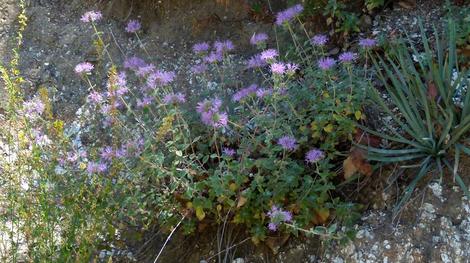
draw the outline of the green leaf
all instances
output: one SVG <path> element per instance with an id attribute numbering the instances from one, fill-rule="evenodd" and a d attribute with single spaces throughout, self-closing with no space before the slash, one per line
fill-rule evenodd
<path id="1" fill-rule="evenodd" d="M 419 181 L 427 174 L 430 168 L 430 156 L 423 161 L 422 166 L 422 167 L 419 172 L 409 185 L 406 188 L 403 196 L 400 200 L 398 204 L 394 207 L 393 211 L 394 217 L 395 217 L 403 206 L 410 198 Z"/>
<path id="2" fill-rule="evenodd" d="M 206 215 L 202 207 L 200 206 L 199 206 L 195 208 L 196 216 L 200 222 L 201 221 L 204 219 Z"/>

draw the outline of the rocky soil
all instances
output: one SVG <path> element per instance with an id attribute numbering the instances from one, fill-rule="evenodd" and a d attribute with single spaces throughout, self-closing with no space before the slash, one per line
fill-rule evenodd
<path id="1" fill-rule="evenodd" d="M 135 4 L 130 4 L 137 1 L 94 1 L 70 0 L 31 0 L 27 2 L 29 22 L 21 55 L 21 69 L 26 78 L 25 93 L 31 97 L 39 87 L 47 87 L 53 97 L 55 114 L 66 120 L 72 121 L 76 111 L 83 102 L 88 90 L 73 72 L 74 65 L 82 61 L 97 61 L 97 56 L 91 43 L 91 33 L 87 26 L 79 22 L 80 15 L 93 8 L 103 10 L 106 18 L 102 26 L 108 36 L 109 50 L 118 64 L 127 57 L 141 53 L 139 41 L 123 32 L 124 23 L 130 18 L 140 18 L 144 23 L 143 43 L 148 51 L 149 60 L 164 68 L 185 71 L 196 59 L 190 53 L 190 46 L 196 41 L 229 38 L 235 41 L 239 51 L 245 50 L 250 35 L 256 31 L 272 31 L 268 23 L 255 23 L 247 19 L 245 6 L 236 1 L 209 0 L 205 1 L 176 1 L 170 6 L 167 2 L 151 1 L 156 5 L 145 9 L 145 1 Z M 429 187 L 423 186 L 416 192 L 413 200 L 397 219 L 393 220 L 389 210 L 397 200 L 391 199 L 393 187 L 379 189 L 373 194 L 377 199 L 357 225 L 357 238 L 345 246 L 337 245 L 321 246 L 317 238 L 288 242 L 275 256 L 245 243 L 243 256 L 233 261 L 238 263 L 249 262 L 337 262 L 470 262 L 470 203 L 458 189 L 449 184 L 434 182 Z M 372 34 L 386 33 L 391 34 L 403 30 L 417 34 L 417 16 L 423 16 L 425 25 L 440 20 L 444 11 L 441 1 L 419 0 L 413 9 L 397 6 L 378 15 L 370 24 Z M 15 20 L 18 11 L 15 0 L 1 0 L 0 5 L 0 58 L 3 63 L 7 62 L 14 38 Z M 188 262 L 203 262 L 211 256 L 194 247 L 194 253 L 190 250 L 185 251 Z M 176 253 L 167 253 L 166 262 L 181 262 Z M 124 261 L 131 261 L 136 250 L 122 252 Z M 153 250 L 158 250 L 164 240 L 156 239 Z M 387 178 L 376 178 L 386 185 Z M 171 249 L 182 248 L 177 244 L 172 244 Z M 462 174 L 470 175 L 470 169 L 465 169 Z M 195 240 L 187 241 L 186 245 L 195 244 Z M 4 97 L 0 86 L 0 100 Z"/>

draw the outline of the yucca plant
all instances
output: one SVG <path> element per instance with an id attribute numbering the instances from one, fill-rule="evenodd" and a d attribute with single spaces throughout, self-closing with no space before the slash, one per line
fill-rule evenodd
<path id="1" fill-rule="evenodd" d="M 454 23 L 450 21 L 445 29 L 447 33 L 442 36 L 434 29 L 433 49 L 431 43 L 420 23 L 422 39 L 423 53 L 419 53 L 415 45 L 409 37 L 395 46 L 383 57 L 376 56 L 374 62 L 379 78 L 384 85 L 386 93 L 390 99 L 385 101 L 377 89 L 371 88 L 371 97 L 374 103 L 393 119 L 393 124 L 386 124 L 386 133 L 381 133 L 362 127 L 366 131 L 387 140 L 392 147 L 382 148 L 367 147 L 369 160 L 387 163 L 401 162 L 404 168 L 414 168 L 418 170 L 411 182 L 406 188 L 403 196 L 394 210 L 395 215 L 410 198 L 419 181 L 425 178 L 430 173 L 442 179 L 448 170 L 466 195 L 470 197 L 468 189 L 458 172 L 460 155 L 464 153 L 470 155 L 469 141 L 470 121 L 470 93 L 468 89 L 469 79 L 469 70 L 460 69 L 456 49 L 456 32 Z"/>

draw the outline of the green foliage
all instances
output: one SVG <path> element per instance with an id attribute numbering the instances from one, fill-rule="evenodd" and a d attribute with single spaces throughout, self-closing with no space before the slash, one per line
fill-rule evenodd
<path id="1" fill-rule="evenodd" d="M 365 3 L 365 5 L 369 11 L 382 6 L 384 5 L 384 1 L 386 0 L 366 0 Z"/>
<path id="2" fill-rule="evenodd" d="M 393 149 L 382 149 L 369 147 L 369 159 L 388 163 L 393 162 L 417 162 L 414 166 L 420 169 L 406 189 L 404 195 L 394 210 L 397 211 L 407 202 L 418 183 L 430 172 L 437 174 L 442 178 L 447 168 L 451 175 L 466 194 L 470 196 L 468 190 L 458 172 L 460 153 L 470 154 L 468 135 L 470 131 L 470 92 L 468 92 L 469 78 L 469 71 L 459 67 L 456 49 L 456 30 L 455 25 L 451 20 L 446 29 L 447 34 L 441 37 L 437 31 L 434 32 L 434 49 L 431 48 L 431 43 L 423 28 L 421 30 L 424 53 L 418 52 L 416 47 L 411 40 L 396 46 L 386 56 L 375 61 L 375 65 L 390 101 L 385 101 L 377 90 L 372 89 L 371 97 L 393 120 L 395 125 L 387 125 L 387 135 L 373 131 L 368 131 L 385 139 L 392 143 Z M 407 43 L 413 51 L 408 51 Z M 397 110 L 392 111 L 391 106 Z"/>

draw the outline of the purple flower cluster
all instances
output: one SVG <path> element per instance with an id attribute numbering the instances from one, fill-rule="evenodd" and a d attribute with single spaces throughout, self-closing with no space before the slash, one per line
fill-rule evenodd
<path id="1" fill-rule="evenodd" d="M 88 96 L 88 102 L 94 104 L 98 104 L 102 102 L 103 101 L 103 97 L 102 94 L 96 91 L 92 91 Z"/>
<path id="2" fill-rule="evenodd" d="M 279 55 L 277 51 L 278 50 L 272 49 L 268 49 L 266 50 L 265 50 L 261 53 L 260 58 L 266 62 L 270 62 L 275 60 Z"/>
<path id="3" fill-rule="evenodd" d="M 32 132 L 32 134 L 34 138 L 34 143 L 38 145 L 39 146 L 46 146 L 51 144 L 52 142 L 47 135 L 42 132 L 41 130 L 37 129 L 33 129 Z"/>
<path id="4" fill-rule="evenodd" d="M 325 156 L 324 152 L 318 149 L 312 149 L 306 153 L 305 157 L 305 161 L 308 163 L 315 163 L 319 161 L 325 157 Z"/>
<path id="5" fill-rule="evenodd" d="M 93 174 L 104 173 L 108 170 L 108 165 L 105 163 L 99 162 L 101 163 L 93 162 L 88 162 L 87 167 L 87 171 L 89 174 Z"/>
<path id="6" fill-rule="evenodd" d="M 377 45 L 377 41 L 375 39 L 365 38 L 364 39 L 360 39 L 359 41 L 359 45 L 363 48 L 372 48 L 376 46 Z"/>
<path id="7" fill-rule="evenodd" d="M 288 22 L 297 16 L 303 11 L 303 7 L 301 4 L 297 4 L 285 10 L 278 13 L 277 12 L 276 19 L 276 24 L 279 25 L 283 25 L 283 24 Z"/>
<path id="8" fill-rule="evenodd" d="M 336 62 L 336 60 L 330 57 L 324 57 L 326 58 L 321 58 L 318 62 L 318 67 L 323 70 L 328 70 L 335 66 Z"/>
<path id="9" fill-rule="evenodd" d="M 288 222 L 292 222 L 293 218 L 292 213 L 288 211 L 283 210 L 276 206 L 272 206 L 271 209 L 267 214 L 270 219 L 270 223 L 268 225 L 268 229 L 272 231 L 276 231 L 278 227 L 281 223 Z"/>
<path id="10" fill-rule="evenodd" d="M 169 104 L 177 104 L 186 102 L 186 100 L 185 95 L 179 92 L 180 93 L 173 93 L 165 95 L 163 99 L 163 103 L 168 105 Z"/>
<path id="11" fill-rule="evenodd" d="M 257 46 L 255 45 L 260 45 L 264 43 L 268 39 L 268 35 L 265 33 L 254 33 L 252 37 L 250 38 L 250 42 L 251 44 Z"/>
<path id="12" fill-rule="evenodd" d="M 297 64 L 293 63 L 287 63 L 286 66 L 286 73 L 290 76 L 294 75 L 299 68 L 299 66 Z"/>
<path id="13" fill-rule="evenodd" d="M 138 57 L 134 57 L 136 56 L 128 58 L 124 62 L 124 68 L 129 69 L 136 71 L 140 68 L 146 66 L 146 64 L 144 60 Z"/>
<path id="14" fill-rule="evenodd" d="M 235 49 L 235 47 L 232 41 L 228 40 L 224 40 L 226 41 L 215 41 L 213 45 L 216 53 L 223 54 L 223 53 L 231 51 Z"/>
<path id="15" fill-rule="evenodd" d="M 272 63 L 271 66 L 271 72 L 276 75 L 283 75 L 286 71 L 286 65 L 284 63 L 280 63 L 281 62 L 277 63 Z"/>
<path id="16" fill-rule="evenodd" d="M 208 70 L 208 66 L 206 64 L 200 63 L 202 64 L 197 64 L 191 67 L 191 72 L 193 72 L 195 74 L 201 74 L 207 71 Z"/>
<path id="17" fill-rule="evenodd" d="M 216 128 L 226 127 L 228 124 L 228 116 L 226 112 L 220 112 L 220 108 L 222 104 L 221 100 L 217 98 L 209 100 L 207 99 L 201 102 L 199 102 L 196 108 L 197 112 L 201 114 L 201 120 L 205 125 L 210 126 Z"/>
<path id="18" fill-rule="evenodd" d="M 41 99 L 38 97 L 37 97 L 25 102 L 24 101 L 23 107 L 25 116 L 30 119 L 35 119 L 41 115 L 44 111 L 45 110 L 45 106 Z"/>
<path id="19" fill-rule="evenodd" d="M 205 42 L 201 42 L 193 45 L 192 49 L 195 54 L 202 54 L 207 52 L 210 48 L 210 47 L 209 43 Z"/>
<path id="20" fill-rule="evenodd" d="M 339 60 L 343 63 L 350 63 L 357 59 L 357 54 L 352 52 L 345 52 L 341 54 L 340 53 Z"/>
<path id="21" fill-rule="evenodd" d="M 320 34 L 318 35 L 316 35 L 310 40 L 313 45 L 320 46 L 324 46 L 328 41 L 328 37 L 326 35 Z"/>
<path id="22" fill-rule="evenodd" d="M 214 52 L 210 52 L 205 58 L 204 56 L 204 62 L 211 64 L 214 63 L 219 62 L 223 60 L 223 55 L 224 54 L 213 51 Z"/>
<path id="23" fill-rule="evenodd" d="M 125 143 L 119 148 L 116 149 L 111 146 L 102 147 L 99 154 L 101 159 L 97 162 L 88 162 L 87 168 L 87 172 L 90 174 L 105 173 L 109 168 L 109 163 L 115 158 L 124 159 L 122 158 L 138 157 L 144 149 L 144 141 L 141 137 L 137 139 L 131 140 Z M 81 156 L 82 158 L 86 157 L 86 152 L 84 152 L 79 155 L 75 153 L 67 153 L 67 161 L 73 163 L 77 161 Z"/>
<path id="24" fill-rule="evenodd" d="M 233 42 L 229 40 L 223 41 L 215 41 L 213 44 L 212 51 L 210 44 L 206 42 L 197 43 L 193 45 L 192 49 L 195 54 L 201 55 L 205 55 L 203 58 L 203 63 L 192 66 L 191 71 L 196 74 L 204 73 L 207 69 L 207 64 L 211 64 L 223 61 L 224 55 L 230 51 L 235 49 Z"/>
<path id="25" fill-rule="evenodd" d="M 136 75 L 140 77 L 144 77 L 148 76 L 148 75 L 156 70 L 156 69 L 155 65 L 151 64 L 144 64 L 144 65 L 140 67 L 135 70 Z"/>
<path id="26" fill-rule="evenodd" d="M 261 99 L 265 97 L 266 96 L 271 95 L 273 92 L 273 90 L 271 89 L 258 88 L 256 92 L 256 96 Z"/>
<path id="27" fill-rule="evenodd" d="M 137 20 L 130 20 L 125 28 L 126 32 L 130 33 L 134 33 L 140 30 L 141 29 L 141 25 L 139 21 Z"/>
<path id="28" fill-rule="evenodd" d="M 83 15 L 80 20 L 86 23 L 99 21 L 102 17 L 102 13 L 98 11 L 89 11 L 84 14 Z"/>
<path id="29" fill-rule="evenodd" d="M 90 73 L 94 68 L 94 67 L 95 66 L 88 62 L 84 62 L 77 64 L 74 69 L 74 71 L 78 74 Z"/>
<path id="30" fill-rule="evenodd" d="M 171 83 L 175 79 L 176 75 L 174 72 L 165 71 L 159 70 L 157 70 L 151 73 L 150 73 L 147 79 L 147 86 L 151 88 L 154 88 L 158 86 L 166 86 Z"/>
<path id="31" fill-rule="evenodd" d="M 261 54 L 257 54 L 252 57 L 246 62 L 246 66 L 248 69 L 253 68 L 258 68 L 265 67 L 267 64 L 265 60 L 263 58 L 262 60 Z"/>
<path id="32" fill-rule="evenodd" d="M 277 143 L 285 150 L 289 151 L 293 151 L 297 149 L 298 147 L 298 145 L 296 140 L 294 137 L 286 135 L 280 138 Z"/>
<path id="33" fill-rule="evenodd" d="M 141 99 L 137 99 L 137 104 L 136 104 L 138 108 L 143 108 L 151 104 L 153 100 L 153 98 L 148 96 L 145 96 Z"/>
<path id="34" fill-rule="evenodd" d="M 238 102 L 254 94 L 256 94 L 258 87 L 256 84 L 253 84 L 249 86 L 240 90 L 233 95 L 232 98 L 233 101 Z"/>
<path id="35" fill-rule="evenodd" d="M 227 156 L 230 157 L 234 157 L 236 154 L 236 150 L 232 148 L 226 147 L 225 146 L 222 150 L 222 153 Z"/>
<path id="36" fill-rule="evenodd" d="M 106 94 L 108 98 L 114 98 L 124 96 L 129 90 L 127 86 L 127 78 L 125 72 L 120 72 L 118 75 L 114 76 L 108 80 L 107 85 L 108 91 Z"/>
<path id="37" fill-rule="evenodd" d="M 59 160 L 61 165 L 64 165 L 66 161 L 67 162 L 73 165 L 74 165 L 78 162 L 80 158 L 86 158 L 87 156 L 87 152 L 82 150 L 77 151 L 79 152 L 72 151 L 67 153 L 65 159 L 61 159 Z"/>

